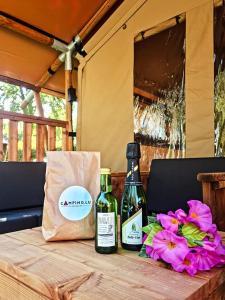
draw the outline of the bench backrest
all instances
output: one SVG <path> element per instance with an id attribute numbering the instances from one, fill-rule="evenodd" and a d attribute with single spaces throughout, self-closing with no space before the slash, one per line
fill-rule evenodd
<path id="1" fill-rule="evenodd" d="M 166 212 L 180 208 L 187 210 L 187 201 L 191 199 L 202 200 L 202 190 L 201 183 L 197 181 L 197 174 L 207 172 L 225 172 L 225 158 L 216 158 L 202 158 L 168 159 L 154 159 L 151 164 L 151 168 L 148 181 L 147 196 L 149 212 Z"/>
<path id="2" fill-rule="evenodd" d="M 0 162 L 0 211 L 4 211 L 9 210 L 29 207 L 42 206 L 44 199 L 44 187 L 45 179 L 46 163 L 42 162 Z"/>

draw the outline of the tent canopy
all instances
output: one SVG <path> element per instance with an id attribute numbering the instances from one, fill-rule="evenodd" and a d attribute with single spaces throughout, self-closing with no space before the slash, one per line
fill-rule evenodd
<path id="1" fill-rule="evenodd" d="M 90 1 L 72 0 L 62 1 L 64 0 L 46 0 L 32 1 L 22 0 L 18 1 L 14 0 L 0 0 L 0 15 L 7 17 L 11 20 L 15 21 L 34 29 L 44 34 L 49 37 L 54 38 L 66 44 L 68 44 L 97 13 L 103 7 L 105 7 L 104 13 L 108 13 L 107 8 L 112 8 L 112 4 L 118 3 L 120 1 L 94 0 Z M 48 46 L 42 44 L 23 36 L 4 27 L 0 21 L 0 72 L 1 78 L 12 78 L 35 86 L 43 75 L 48 69 L 60 53 Z M 44 87 L 51 93 L 51 90 L 57 92 L 64 94 L 64 75 L 63 66 L 61 66 L 55 75 L 51 77 Z M 100 17 L 104 17 L 103 13 Z"/>

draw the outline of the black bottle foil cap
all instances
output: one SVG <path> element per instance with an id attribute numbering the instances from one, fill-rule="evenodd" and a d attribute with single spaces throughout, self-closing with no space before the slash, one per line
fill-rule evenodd
<path id="1" fill-rule="evenodd" d="M 127 148 L 126 155 L 127 159 L 131 159 L 138 158 L 138 160 L 141 156 L 140 149 L 140 144 L 135 142 L 131 143 L 129 143 L 127 144 Z"/>

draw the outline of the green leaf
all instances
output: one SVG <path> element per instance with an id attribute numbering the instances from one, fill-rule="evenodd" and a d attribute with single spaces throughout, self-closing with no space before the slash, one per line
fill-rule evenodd
<path id="1" fill-rule="evenodd" d="M 208 234 L 204 232 L 199 229 L 196 225 L 192 223 L 188 223 L 188 224 L 183 225 L 181 229 L 182 235 L 187 239 L 188 243 L 189 246 L 192 247 L 196 246 L 199 244 L 196 242 L 202 241 L 207 235 Z"/>
<path id="2" fill-rule="evenodd" d="M 152 223 L 157 222 L 156 215 L 151 214 L 153 215 L 149 216 L 147 216 L 148 224 Z"/>
<path id="3" fill-rule="evenodd" d="M 141 249 L 139 253 L 139 256 L 142 257 L 143 257 L 147 258 L 148 257 L 146 253 L 146 245 L 143 244 Z"/>
<path id="4" fill-rule="evenodd" d="M 144 232 L 148 234 L 148 236 L 144 243 L 145 245 L 149 245 L 152 246 L 152 242 L 153 238 L 154 237 L 157 232 L 158 234 L 158 232 L 163 230 L 162 226 L 157 223 L 152 223 L 142 229 Z"/>
<path id="5" fill-rule="evenodd" d="M 142 227 L 142 231 L 146 233 L 147 234 L 149 234 L 151 232 L 152 228 L 152 223 L 144 227 Z"/>

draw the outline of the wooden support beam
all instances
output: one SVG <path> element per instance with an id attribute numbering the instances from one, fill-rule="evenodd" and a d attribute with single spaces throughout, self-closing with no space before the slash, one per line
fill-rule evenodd
<path id="1" fill-rule="evenodd" d="M 163 31 L 173 27 L 177 25 L 177 21 L 176 17 L 174 17 L 170 19 L 160 24 L 161 25 L 157 24 L 156 26 L 146 30 L 147 31 L 142 31 L 135 36 L 134 41 L 135 43 L 141 41 L 159 33 Z M 179 23 L 184 22 L 186 18 L 186 14 L 185 13 L 178 15 L 179 19 Z"/>
<path id="2" fill-rule="evenodd" d="M 0 119 L 0 161 L 4 160 L 3 159 L 3 119 Z"/>
<path id="3" fill-rule="evenodd" d="M 18 123 L 19 122 L 10 120 L 9 123 L 9 135 L 8 152 L 8 160 L 11 161 L 17 161 L 18 159 Z"/>
<path id="4" fill-rule="evenodd" d="M 140 96 L 150 100 L 153 101 L 157 101 L 158 99 L 158 97 L 153 94 L 148 92 L 136 87 L 134 87 L 133 93 Z"/>
<path id="5" fill-rule="evenodd" d="M 34 97 L 36 105 L 38 116 L 43 117 L 44 117 L 44 111 L 41 100 L 40 93 L 38 92 L 34 92 Z M 44 129 L 45 141 L 46 149 L 49 149 L 47 148 L 48 146 L 48 133 L 47 126 L 45 126 Z"/>
<path id="6" fill-rule="evenodd" d="M 4 27 L 8 29 L 23 35 L 40 43 L 46 45 L 50 46 L 54 43 L 54 39 L 49 37 L 46 35 L 24 25 L 9 18 L 2 15 L 0 15 L 0 26 Z"/>
<path id="7" fill-rule="evenodd" d="M 89 21 L 81 30 L 79 33 L 79 37 L 80 36 L 82 40 L 88 35 L 90 34 L 90 33 L 97 24 L 103 17 L 103 16 L 107 14 L 107 12 L 111 10 L 111 9 L 115 4 L 116 2 L 120 2 L 117 0 L 106 0 L 99 9 L 96 13 Z"/>
<path id="8" fill-rule="evenodd" d="M 72 137 L 69 137 L 69 132 L 72 132 L 72 126 L 71 117 L 72 113 L 71 104 L 68 100 L 68 90 L 72 85 L 72 71 L 68 70 L 65 70 L 65 91 L 66 109 L 66 119 L 68 123 L 67 134 L 66 132 L 67 140 L 67 145 L 66 150 L 72 151 L 73 149 L 73 143 Z"/>
<path id="9" fill-rule="evenodd" d="M 48 150 L 51 151 L 55 151 L 56 149 L 56 127 L 50 126 L 48 128 Z"/>
<path id="10" fill-rule="evenodd" d="M 36 86 L 40 87 L 40 88 L 44 86 L 46 83 L 59 68 L 61 66 L 63 62 L 58 58 L 60 57 L 57 57 L 54 62 L 53 62 L 49 68 L 51 71 L 51 73 L 48 71 L 45 72 L 37 83 Z"/>
<path id="11" fill-rule="evenodd" d="M 34 92 L 34 97 L 36 105 L 38 116 L 43 117 L 44 117 L 44 111 L 41 100 L 40 94 L 39 92 L 35 92 L 34 90 L 33 94 Z"/>
<path id="12" fill-rule="evenodd" d="M 36 135 L 36 160 L 39 161 L 43 161 L 44 159 L 45 152 L 44 143 L 45 138 L 44 135 L 44 127 L 46 126 L 38 124 L 37 126 Z"/>
<path id="13" fill-rule="evenodd" d="M 63 63 L 60 59 L 58 56 L 48 69 L 42 76 L 38 82 L 34 85 L 39 89 L 40 92 L 40 90 L 47 82 L 59 68 L 62 64 Z M 21 106 L 24 108 L 26 107 L 28 103 L 26 103 L 26 99 L 22 102 Z M 51 72 L 48 71 L 51 70 Z"/>
<path id="14" fill-rule="evenodd" d="M 32 151 L 32 124 L 30 123 L 23 123 L 23 161 L 31 161 Z"/>

